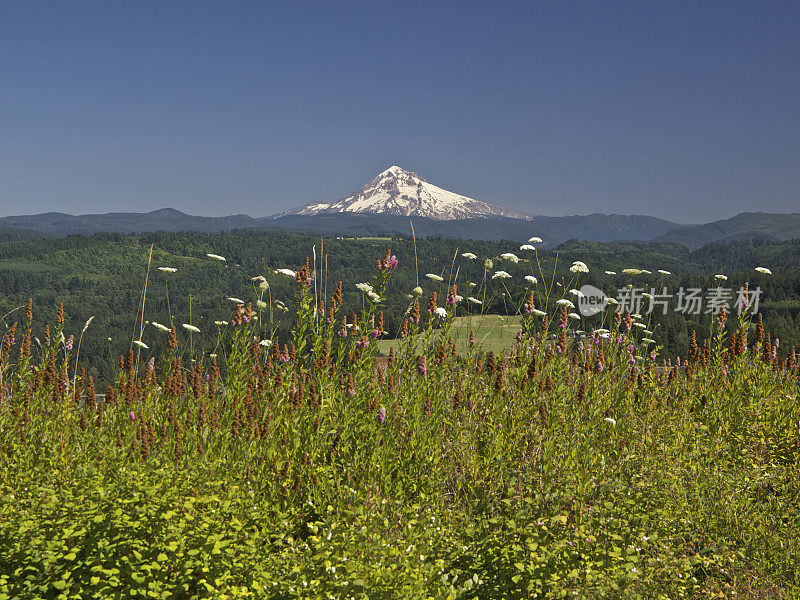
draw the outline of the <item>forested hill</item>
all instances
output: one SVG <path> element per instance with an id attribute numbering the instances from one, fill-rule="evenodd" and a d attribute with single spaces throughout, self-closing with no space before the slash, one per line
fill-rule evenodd
<path id="1" fill-rule="evenodd" d="M 481 294 L 484 312 L 515 313 L 528 285 L 523 276 L 532 274 L 543 281 L 534 253 L 520 250 L 517 242 L 482 242 L 437 238 L 417 239 L 418 270 L 413 242 L 409 237 L 328 239 L 285 232 L 240 231 L 226 234 L 179 233 L 71 235 L 67 238 L 0 242 L 0 334 L 25 311 L 18 308 L 33 296 L 39 323 L 53 316 L 58 302 L 64 302 L 68 318 L 67 331 L 78 335 L 89 317 L 95 317 L 85 335 L 80 360 L 98 380 L 109 378 L 120 354 L 130 349 L 151 246 L 153 250 L 144 319 L 169 325 L 172 314 L 176 325 L 192 322 L 203 333 L 194 336 L 191 343 L 209 353 L 215 349 L 220 331 L 213 321 L 228 319 L 234 306 L 227 297 L 255 300 L 257 292 L 253 277 L 263 274 L 270 283 L 272 298 L 291 305 L 292 284 L 288 278 L 274 273 L 277 268 L 297 268 L 307 256 L 316 259 L 318 293 L 330 297 L 337 282 L 343 281 L 345 305 L 350 313 L 360 308 L 361 294 L 354 285 L 371 280 L 376 262 L 390 248 L 400 262 L 389 289 L 385 329 L 394 337 L 408 302 L 407 294 L 419 283 L 426 292 L 443 289 L 452 274 L 464 296 Z M 610 293 L 629 283 L 642 287 L 708 287 L 715 284 L 713 274 L 725 273 L 729 278 L 725 286 L 735 289 L 748 281 L 763 288 L 762 307 L 771 335 L 780 337 L 783 348 L 800 344 L 800 241 L 749 240 L 744 242 L 716 243 L 692 251 L 679 244 L 599 243 L 570 241 L 537 254 L 543 274 L 570 286 L 568 267 L 577 259 L 589 265 L 589 273 L 581 276 L 580 284 L 591 283 Z M 711 315 L 687 316 L 670 312 L 655 329 L 654 339 L 665 346 L 667 355 L 684 354 L 689 330 L 696 329 L 701 337 L 706 334 Z M 265 335 L 286 338 L 290 316 L 273 304 L 273 320 L 264 314 Z M 143 340 L 154 350 L 161 350 L 167 338 L 154 327 L 145 326 Z M 654 275 L 622 276 L 621 270 L 630 267 L 650 270 Z M 500 269 L 507 271 L 512 278 L 492 281 L 491 273 Z M 509 251 L 522 258 L 515 264 L 499 257 Z M 756 266 L 767 266 L 774 274 L 765 277 L 753 271 Z M 425 277 L 426 272 L 441 275 L 445 281 L 439 285 Z M 485 278 L 484 259 L 493 259 L 493 270 Z M 225 263 L 207 257 L 208 252 L 225 256 Z M 564 288 L 552 283 L 553 294 L 564 295 Z M 461 257 L 466 251 L 478 255 L 476 261 Z M 157 267 L 174 267 L 175 273 L 160 271 Z M 672 276 L 657 274 L 658 269 L 670 271 Z M 606 275 L 604 271 L 616 271 L 620 275 Z"/>

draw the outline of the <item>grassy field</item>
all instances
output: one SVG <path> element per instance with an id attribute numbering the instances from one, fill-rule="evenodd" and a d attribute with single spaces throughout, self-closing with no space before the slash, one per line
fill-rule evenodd
<path id="1" fill-rule="evenodd" d="M 491 351 L 498 354 L 508 351 L 513 345 L 522 324 L 522 316 L 506 316 L 477 314 L 473 316 L 457 317 L 453 319 L 451 334 L 459 352 L 467 353 L 470 331 L 474 332 L 477 345 L 486 352 Z M 401 345 L 402 340 L 382 340 L 377 343 L 379 351 L 382 355 L 387 355 L 390 348 L 394 348 L 396 353 Z M 417 349 L 422 348 L 422 340 L 418 336 L 417 341 Z"/>
<path id="2" fill-rule="evenodd" d="M 292 337 L 280 345 L 260 338 L 250 307 L 235 301 L 214 355 L 192 354 L 191 326 L 161 333 L 169 340 L 165 354 L 155 355 L 143 344 L 120 359 L 117 377 L 101 397 L 76 360 L 77 347 L 63 337 L 63 312 L 46 325 L 36 321 L 33 302 L 0 342 L 0 600 L 46 598 L 357 598 L 361 599 L 694 598 L 794 598 L 800 587 L 800 356 L 781 359 L 760 321 L 717 319 L 712 340 L 694 346 L 680 366 L 658 361 L 651 344 L 626 314 L 613 323 L 611 340 L 573 340 L 566 309 L 541 317 L 454 319 L 453 305 L 410 311 L 407 338 L 395 346 L 395 359 L 378 368 L 377 318 L 395 264 L 388 256 L 380 265 L 356 324 L 332 295 L 326 319 L 317 319 L 307 263 L 295 274 Z M 476 348 L 464 343 L 470 329 L 476 330 Z M 453 354 L 449 337 L 459 339 Z"/>

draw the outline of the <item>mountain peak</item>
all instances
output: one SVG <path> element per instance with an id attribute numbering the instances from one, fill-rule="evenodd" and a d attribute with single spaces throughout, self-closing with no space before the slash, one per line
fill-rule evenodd
<path id="1" fill-rule="evenodd" d="M 326 213 L 348 212 L 427 217 L 438 220 L 448 220 L 474 218 L 505 217 L 525 219 L 531 219 L 532 215 L 493 205 L 451 192 L 429 183 L 415 172 L 408 171 L 397 165 L 392 165 L 378 175 L 353 195 L 334 203 L 320 202 L 313 202 L 297 209 L 286 212 L 279 216 L 292 214 L 311 215 Z"/>

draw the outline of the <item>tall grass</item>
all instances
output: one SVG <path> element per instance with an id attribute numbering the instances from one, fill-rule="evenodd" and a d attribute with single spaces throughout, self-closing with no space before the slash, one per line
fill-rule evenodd
<path id="1" fill-rule="evenodd" d="M 168 352 L 138 366 L 133 351 L 121 358 L 118 379 L 100 398 L 86 375 L 69 380 L 70 351 L 62 335 L 62 311 L 41 344 L 32 348 L 33 311 L 1 341 L 0 388 L 0 597 L 224 597 L 517 598 L 540 597 L 789 597 L 800 586 L 798 357 L 777 361 L 777 347 L 743 317 L 735 324 L 718 319 L 713 340 L 678 364 L 659 362 L 629 315 L 608 313 L 609 340 L 593 332 L 575 336 L 567 307 L 555 304 L 553 280 L 539 296 L 507 299 L 520 307 L 521 331 L 507 352 L 484 351 L 477 342 L 460 352 L 451 338 L 455 307 L 462 302 L 455 283 L 424 299 L 413 293 L 395 352 L 379 364 L 377 342 L 383 335 L 381 312 L 397 262 L 389 254 L 379 262 L 359 315 L 345 314 L 340 290 L 323 300 L 309 261 L 295 272 L 292 339 L 271 339 L 251 303 L 236 304 L 214 356 L 186 356 L 182 332 L 173 327 Z M 548 313 L 532 312 L 534 302 Z"/>

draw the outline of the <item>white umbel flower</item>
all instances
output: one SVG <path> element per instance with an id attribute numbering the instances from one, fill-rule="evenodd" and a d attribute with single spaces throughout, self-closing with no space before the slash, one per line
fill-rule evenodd
<path id="1" fill-rule="evenodd" d="M 425 275 L 427 276 L 426 277 L 434 281 L 438 282 L 442 282 L 443 278 L 437 274 L 429 273 Z"/>
<path id="2" fill-rule="evenodd" d="M 464 252 L 466 253 L 462 253 L 461 256 L 468 259 L 473 260 L 477 259 L 477 255 L 473 254 L 475 253 L 468 252 Z"/>
<path id="3" fill-rule="evenodd" d="M 492 279 L 506 279 L 511 278 L 511 275 L 505 271 L 501 270 L 497 271 L 493 274 Z"/>
<path id="4" fill-rule="evenodd" d="M 527 275 L 524 279 L 534 285 L 538 282 L 537 278 L 531 275 Z"/>
<path id="5" fill-rule="evenodd" d="M 178 270 L 177 269 L 173 267 L 165 267 L 161 266 L 163 267 L 158 267 L 158 270 L 163 272 L 170 273 L 174 273 Z"/>
<path id="6" fill-rule="evenodd" d="M 575 261 L 569 270 L 574 273 L 588 273 L 589 271 L 588 266 L 584 263 L 580 261 Z"/>
<path id="7" fill-rule="evenodd" d="M 226 258 L 217 254 L 207 253 L 206 256 L 212 259 L 220 261 L 226 261 Z"/>
<path id="8" fill-rule="evenodd" d="M 536 249 L 533 245 L 529 244 L 524 244 L 520 246 L 520 251 L 535 251 Z"/>
<path id="9" fill-rule="evenodd" d="M 182 324 L 183 328 L 191 332 L 198 333 L 200 333 L 200 329 L 197 327 L 193 325 L 183 323 L 185 324 Z"/>
<path id="10" fill-rule="evenodd" d="M 519 259 L 515 254 L 511 253 L 503 253 L 501 256 L 502 259 L 507 260 L 513 263 L 519 263 Z"/>
<path id="11" fill-rule="evenodd" d="M 482 305 L 482 301 L 474 297 L 468 297 L 467 300 L 472 303 L 478 305 Z"/>
<path id="12" fill-rule="evenodd" d="M 435 314 L 440 317 L 442 318 L 446 318 L 447 316 L 447 312 L 445 308 L 441 307 L 437 307 L 435 310 Z"/>
<path id="13" fill-rule="evenodd" d="M 140 340 L 134 340 L 133 343 L 134 344 L 144 349 L 149 349 L 149 348 L 145 343 Z"/>
<path id="14" fill-rule="evenodd" d="M 561 306 L 565 306 L 571 309 L 576 307 L 575 306 L 570 300 L 562 298 L 556 302 L 556 304 Z"/>
<path id="15" fill-rule="evenodd" d="M 152 325 L 158 329 L 165 332 L 169 332 L 172 330 L 171 329 L 161 324 L 156 322 L 152 322 L 151 325 Z"/>
<path id="16" fill-rule="evenodd" d="M 285 268 L 281 268 L 283 269 L 277 269 L 276 272 L 277 274 L 281 274 L 288 277 L 294 278 L 296 275 L 295 271 L 291 269 Z"/>
<path id="17" fill-rule="evenodd" d="M 244 301 L 238 298 L 234 297 L 228 297 L 228 300 L 237 304 L 244 305 L 245 303 Z"/>
<path id="18" fill-rule="evenodd" d="M 543 243 L 543 241 L 540 237 L 534 236 L 529 239 L 528 242 L 532 244 L 541 243 Z"/>
<path id="19" fill-rule="evenodd" d="M 771 270 L 765 267 L 756 267 L 755 270 L 756 271 L 760 273 L 770 275 L 772 274 Z"/>

